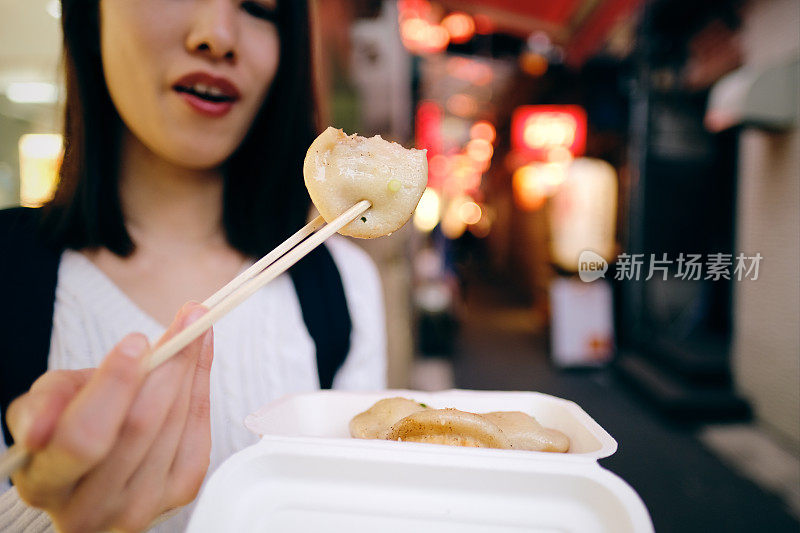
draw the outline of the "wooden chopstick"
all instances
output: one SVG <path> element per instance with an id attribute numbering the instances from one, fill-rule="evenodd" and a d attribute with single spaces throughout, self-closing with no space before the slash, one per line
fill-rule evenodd
<path id="1" fill-rule="evenodd" d="M 203 304 L 209 308 L 208 312 L 146 356 L 146 363 L 148 372 L 152 370 L 175 355 L 210 328 L 214 323 L 265 285 L 287 270 L 307 254 L 343 227 L 354 220 L 371 206 L 370 202 L 363 200 L 326 225 L 320 216 L 316 218 L 206 300 Z M 28 462 L 30 455 L 20 444 L 14 444 L 0 456 L 0 479 L 8 477 Z"/>
<path id="2" fill-rule="evenodd" d="M 362 200 L 347 211 L 314 233 L 258 274 L 251 279 L 245 282 L 225 297 L 204 315 L 164 343 L 149 354 L 147 361 L 148 370 L 155 368 L 173 356 L 198 337 L 219 319 L 262 287 L 280 275 L 311 251 L 344 226 L 359 216 L 371 206 L 370 202 Z"/>
<path id="3" fill-rule="evenodd" d="M 295 246 L 324 225 L 325 221 L 321 215 L 317 217 L 284 241 L 275 248 L 204 301 L 203 304 L 206 308 L 212 308 L 247 281 L 263 270 Z"/>
<path id="4" fill-rule="evenodd" d="M 0 479 L 4 479 L 10 477 L 12 473 L 25 465 L 29 459 L 29 454 L 23 447 L 17 444 L 12 444 L 0 457 Z"/>

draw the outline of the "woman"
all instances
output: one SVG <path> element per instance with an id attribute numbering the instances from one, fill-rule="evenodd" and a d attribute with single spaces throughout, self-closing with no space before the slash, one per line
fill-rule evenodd
<path id="1" fill-rule="evenodd" d="M 312 329 L 290 278 L 284 275 L 245 302 L 179 355 L 146 376 L 139 365 L 151 339 L 166 338 L 202 315 L 201 301 L 304 223 L 309 201 L 300 176 L 303 154 L 316 133 L 309 56 L 308 12 L 305 2 L 265 0 L 62 0 L 67 75 L 65 153 L 59 189 L 43 217 L 43 239 L 60 254 L 46 373 L 8 409 L 6 420 L 13 438 L 34 453 L 30 464 L 14 476 L 14 487 L 0 496 L 0 528 L 38 530 L 54 525 L 60 531 L 142 530 L 157 516 L 193 501 L 205 476 L 231 454 L 256 440 L 241 426 L 244 415 L 285 393 L 319 389 L 322 366 L 318 370 L 314 357 L 327 346 Z M 374 389 L 385 386 L 384 325 L 379 283 L 375 268 L 362 252 L 345 240 L 330 239 L 328 248 L 339 272 L 353 326 L 345 361 L 331 377 L 334 387 Z M 186 525 L 188 508 L 158 527 L 174 532 Z M 14 226 L 0 215 L 0 234 L 15 243 Z M 338 314 L 324 323 L 328 329 L 342 322 Z"/>

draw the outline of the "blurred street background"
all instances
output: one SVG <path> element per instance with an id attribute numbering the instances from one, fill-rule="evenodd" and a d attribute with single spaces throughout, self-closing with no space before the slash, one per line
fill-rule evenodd
<path id="1" fill-rule="evenodd" d="M 600 463 L 623 478 L 643 497 L 658 531 L 798 531 L 800 520 L 800 147 L 798 96 L 800 85 L 800 3 L 796 0 L 318 0 L 315 4 L 318 78 L 326 124 L 428 150 L 429 185 L 410 223 L 390 239 L 360 242 L 378 263 L 384 283 L 390 351 L 389 386 L 430 390 L 453 388 L 539 391 L 575 401 L 619 441 L 619 452 Z M 0 0 L 0 206 L 39 205 L 49 199 L 61 155 L 61 97 L 59 3 L 53 0 Z"/>

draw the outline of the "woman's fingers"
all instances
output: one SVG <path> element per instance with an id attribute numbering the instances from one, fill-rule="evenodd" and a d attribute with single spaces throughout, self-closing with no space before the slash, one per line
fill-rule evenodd
<path id="1" fill-rule="evenodd" d="M 187 375 L 191 376 L 192 361 L 191 355 L 186 353 L 191 349 L 191 344 L 182 352 L 152 371 L 145 381 L 129 410 L 114 447 L 109 454 L 107 460 L 88 476 L 79 491 L 92 495 L 107 489 L 109 485 L 122 488 L 137 469 L 154 441 L 162 438 L 161 432 L 171 407 L 180 393 L 181 383 Z M 199 318 L 207 311 L 198 304 L 187 304 L 177 314 L 172 324 L 156 345 L 159 345 Z"/>
<path id="2" fill-rule="evenodd" d="M 130 412 L 124 429 L 134 439 L 138 438 L 142 455 L 139 459 L 145 455 L 155 442 L 164 440 L 163 431 L 167 417 L 172 415 L 171 423 L 175 418 L 174 411 L 179 408 L 174 404 L 186 403 L 181 398 L 185 391 L 189 387 L 203 337 L 202 336 L 186 346 L 183 350 L 151 372 Z M 156 347 L 161 345 L 204 315 L 208 311 L 199 303 L 190 303 L 183 306 L 166 332 L 156 344 Z M 158 440 L 154 438 L 158 431 Z"/>
<path id="3" fill-rule="evenodd" d="M 34 455 L 29 465 L 13 477 L 20 496 L 31 504 L 40 507 L 47 507 L 69 493 L 76 482 L 105 456 L 113 445 L 129 407 L 137 393 L 145 374 L 141 356 L 146 352 L 148 345 L 146 338 L 140 334 L 130 334 L 123 339 L 106 357 L 81 389 L 63 410 L 48 445 Z"/>
<path id="4" fill-rule="evenodd" d="M 164 481 L 159 485 L 168 493 L 161 503 L 171 507 L 184 504 L 193 499 L 196 490 L 190 496 L 186 490 L 175 489 L 178 483 L 185 485 L 171 471 L 171 466 L 176 462 L 176 455 L 183 445 L 187 427 L 194 416 L 193 411 L 198 401 L 207 406 L 209 402 L 208 387 L 200 391 L 196 390 L 197 375 L 204 376 L 207 384 L 213 353 L 213 330 L 209 330 L 202 336 L 194 341 L 185 348 L 183 355 L 192 358 L 192 371 L 186 374 L 182 390 L 171 411 L 157 440 L 149 452 L 142 465 L 130 482 L 129 487 L 133 493 L 146 494 L 145 485 L 153 479 L 160 477 Z M 209 434 L 206 450 L 195 456 L 191 462 L 191 467 L 195 477 L 203 479 L 207 470 L 210 450 L 210 436 L 209 419 L 207 414 L 204 418 L 205 431 Z M 169 496 L 179 491 L 184 497 L 179 503 Z M 139 502 L 141 507 L 146 507 L 148 502 L 146 498 Z M 192 422 L 196 424 L 203 426 L 203 422 Z"/>
<path id="5" fill-rule="evenodd" d="M 113 446 L 131 404 L 139 391 L 146 372 L 141 363 L 142 357 L 149 348 L 148 341 L 143 335 L 134 333 L 125 337 L 104 360 L 86 385 L 65 410 L 58 423 L 50 448 L 60 450 L 71 460 L 67 470 L 74 469 L 73 475 L 80 476 L 104 457 Z"/>
<path id="6" fill-rule="evenodd" d="M 36 451 L 44 447 L 48 442 L 55 428 L 57 420 L 70 401 L 86 383 L 95 369 L 84 369 L 82 370 L 62 370 L 49 372 L 38 379 L 27 393 L 18 398 L 10 404 L 6 418 L 11 432 L 16 442 L 20 444 L 30 451 Z"/>
<path id="7" fill-rule="evenodd" d="M 156 342 L 154 347 L 158 347 L 162 345 L 200 317 L 209 311 L 201 304 L 196 302 L 188 302 L 182 306 L 176 315 L 173 321 L 159 340 Z M 186 353 L 187 347 L 180 353 Z"/>
<path id="8" fill-rule="evenodd" d="M 213 350 L 212 331 L 208 330 L 204 335 L 187 346 L 180 355 L 191 363 L 189 371 L 184 373 L 180 391 L 172 404 L 169 412 L 152 445 L 125 487 L 126 503 L 114 520 L 115 524 L 125 530 L 135 531 L 147 527 L 153 518 L 168 509 L 191 501 L 198 489 L 193 487 L 191 496 L 184 495 L 184 499 L 177 503 L 169 496 L 177 491 L 175 487 L 178 481 L 169 469 L 175 460 L 176 452 L 179 448 L 189 416 L 195 378 L 198 364 L 210 365 Z M 194 462 L 195 476 L 202 480 L 207 470 L 210 450 L 210 436 L 204 456 L 202 452 Z M 209 397 L 206 391 L 206 403 Z M 169 365 L 169 360 L 164 366 Z"/>
<path id="9" fill-rule="evenodd" d="M 148 379 L 132 407 L 117 444 L 104 461 L 88 473 L 75 488 L 67 504 L 60 513 L 65 523 L 77 524 L 85 528 L 87 524 L 81 522 L 87 508 L 93 508 L 98 521 L 92 525 L 95 529 L 107 529 L 114 526 L 125 531 L 137 531 L 146 527 L 149 520 L 158 514 L 163 503 L 164 485 L 167 481 L 165 473 L 157 471 L 150 455 L 154 448 L 163 446 L 163 441 L 172 439 L 170 425 L 174 423 L 173 414 L 185 393 L 186 384 Z M 157 385 L 160 389 L 157 394 L 148 394 L 149 385 Z M 184 371 L 183 382 L 190 382 L 191 372 Z M 176 365 L 179 361 L 168 361 L 164 367 Z M 166 401 L 164 394 L 175 394 Z M 117 496 L 112 499 L 109 494 Z"/>
<path id="10" fill-rule="evenodd" d="M 169 437 L 164 433 L 169 433 L 170 414 L 181 401 L 180 394 L 187 394 L 191 384 L 192 370 L 196 356 L 191 355 L 193 344 L 188 345 L 182 352 L 152 371 L 146 379 L 129 410 L 114 447 L 102 462 L 89 472 L 75 488 L 68 505 L 62 513 L 68 522 L 79 521 L 84 510 L 100 501 L 107 503 L 104 514 L 108 520 L 112 520 L 128 506 L 128 497 L 120 499 L 125 504 L 110 500 L 105 496 L 110 493 L 130 492 L 127 487 L 132 476 L 137 475 L 148 469 L 148 451 Z M 159 341 L 160 344 L 205 314 L 206 310 L 197 304 L 187 304 L 178 312 L 173 323 Z M 146 497 L 157 497 L 163 489 L 165 475 L 157 476 L 157 481 L 146 488 Z"/>
<path id="11" fill-rule="evenodd" d="M 134 529 L 146 526 L 153 518 L 180 499 L 182 503 L 193 498 L 207 469 L 210 449 L 210 433 L 208 415 L 208 378 L 213 348 L 210 330 L 167 362 L 147 374 L 145 354 L 149 352 L 147 340 L 139 334 L 129 335 L 110 352 L 98 369 L 64 374 L 50 372 L 10 409 L 9 420 L 14 433 L 35 452 L 29 465 L 14 476 L 20 495 L 31 504 L 48 510 L 58 528 L 68 531 L 115 527 Z M 199 304 L 186 304 L 159 343 L 163 343 L 208 311 Z M 176 461 L 188 434 L 193 438 L 192 447 L 200 453 L 195 461 Z M 184 464 L 181 477 L 172 478 L 172 468 L 177 463 Z M 181 496 L 167 498 L 166 494 Z"/>
<path id="12" fill-rule="evenodd" d="M 205 336 L 194 373 L 187 416 L 179 447 L 173 461 L 170 473 L 170 492 L 165 496 L 171 507 L 185 505 L 194 499 L 206 474 L 210 459 L 211 441 L 210 418 L 210 375 L 214 354 L 214 344 L 213 331 L 209 331 Z"/>
<path id="13" fill-rule="evenodd" d="M 117 522 L 127 530 L 136 530 L 146 526 L 151 518 L 174 506 L 166 495 L 173 492 L 172 488 L 177 481 L 171 474 L 170 469 L 180 444 L 189 411 L 194 373 L 194 365 L 199 357 L 199 345 L 204 341 L 202 337 L 186 348 L 193 358 L 191 371 L 185 373 L 180 392 L 175 400 L 159 433 L 141 464 L 129 481 L 126 489 L 130 495 L 130 501 Z M 204 477 L 208 465 L 201 460 L 194 462 Z M 212 333 L 207 332 L 204 337 Z"/>
<path id="14" fill-rule="evenodd" d="M 207 342 L 205 338 L 211 335 L 210 330 L 186 348 L 192 358 L 192 367 L 185 373 L 180 393 L 172 406 L 158 439 L 151 448 L 141 470 L 137 473 L 137 477 L 146 477 L 148 470 L 154 474 L 158 472 L 164 479 L 169 476 L 171 466 L 174 461 L 190 412 L 190 407 L 194 378 L 202 347 Z"/>

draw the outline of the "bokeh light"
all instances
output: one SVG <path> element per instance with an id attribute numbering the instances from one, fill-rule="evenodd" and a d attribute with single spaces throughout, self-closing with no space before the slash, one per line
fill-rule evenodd
<path id="1" fill-rule="evenodd" d="M 483 139 L 472 139 L 467 143 L 466 152 L 469 157 L 475 161 L 480 162 L 485 162 L 491 159 L 493 152 L 493 147 L 489 142 Z"/>
<path id="2" fill-rule="evenodd" d="M 519 61 L 521 69 L 530 76 L 538 77 L 544 75 L 548 68 L 548 62 L 545 56 L 538 53 L 526 52 L 520 55 Z"/>
<path id="3" fill-rule="evenodd" d="M 446 106 L 448 111 L 457 116 L 464 118 L 474 116 L 478 109 L 478 104 L 474 97 L 462 93 L 458 93 L 451 96 L 447 99 Z"/>
<path id="4" fill-rule="evenodd" d="M 423 232 L 429 232 L 433 230 L 439 222 L 441 204 L 439 195 L 434 189 L 426 188 L 418 204 L 413 217 L 413 223 L 416 228 Z"/>
<path id="5" fill-rule="evenodd" d="M 468 225 L 476 224 L 481 219 L 482 211 L 479 205 L 473 201 L 465 201 L 459 206 L 458 211 L 460 217 L 463 222 Z"/>
<path id="6" fill-rule="evenodd" d="M 414 17 L 401 21 L 400 26 L 401 40 L 406 48 L 413 53 L 424 54 L 441 52 L 446 49 L 450 38 L 449 34 L 445 28 L 437 24 L 432 24 L 423 18 Z"/>
<path id="7" fill-rule="evenodd" d="M 20 202 L 22 206 L 33 207 L 40 206 L 52 198 L 58 179 L 58 174 L 61 161 L 63 140 L 61 134 L 26 134 L 19 139 L 20 183 Z"/>
<path id="8" fill-rule="evenodd" d="M 490 143 L 493 143 L 496 137 L 496 131 L 493 125 L 487 121 L 479 121 L 474 123 L 470 129 L 470 137 L 473 139 L 482 139 Z"/>
<path id="9" fill-rule="evenodd" d="M 515 171 L 512 178 L 512 186 L 514 202 L 521 209 L 527 211 L 533 211 L 542 207 L 547 197 L 548 187 L 542 180 L 536 165 L 525 165 Z"/>
<path id="10" fill-rule="evenodd" d="M 471 16 L 462 12 L 455 12 L 448 15 L 442 20 L 441 24 L 448 32 L 450 37 L 450 41 L 457 44 L 465 43 L 471 39 L 475 32 L 475 23 Z"/>

